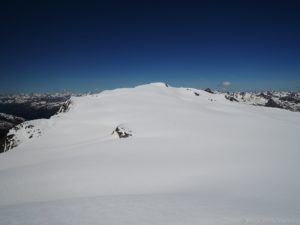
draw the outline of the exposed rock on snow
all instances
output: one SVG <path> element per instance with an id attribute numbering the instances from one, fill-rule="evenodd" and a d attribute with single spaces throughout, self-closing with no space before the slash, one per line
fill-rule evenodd
<path id="1" fill-rule="evenodd" d="M 6 137 L 7 134 L 9 130 L 18 124 L 24 122 L 24 119 L 20 117 L 18 117 L 11 115 L 3 113 L 0 113 L 0 153 L 4 151 L 4 145 Z"/>
<path id="2" fill-rule="evenodd" d="M 16 147 L 20 144 L 24 142 L 27 142 L 28 140 L 40 137 L 42 134 L 41 130 L 40 129 L 35 127 L 32 123 L 32 121 L 28 121 L 20 124 L 16 126 L 9 131 L 5 140 L 4 147 L 4 152 L 8 151 Z"/>
<path id="3" fill-rule="evenodd" d="M 186 88 L 186 90 L 192 93 L 196 96 L 200 96 L 199 92 L 197 91 L 195 90 L 197 89 Z"/>
<path id="4" fill-rule="evenodd" d="M 267 107 L 279 108 L 283 108 L 280 104 L 276 103 L 273 99 L 269 99 L 267 103 L 264 105 Z"/>
<path id="5" fill-rule="evenodd" d="M 224 97 L 228 100 L 234 102 L 232 101 L 238 102 L 238 100 L 231 96 L 224 95 L 226 96 Z"/>
<path id="6" fill-rule="evenodd" d="M 118 125 L 112 133 L 112 135 L 117 134 L 119 138 L 126 138 L 130 136 L 132 136 L 132 131 L 128 129 L 121 125 L 119 125 L 119 127 Z"/>
<path id="7" fill-rule="evenodd" d="M 297 104 L 300 104 L 300 98 L 292 97 L 296 95 L 293 93 L 288 96 L 280 97 L 279 100 L 286 102 Z"/>
<path id="8" fill-rule="evenodd" d="M 203 90 L 209 93 L 214 94 L 214 92 L 209 88 L 205 88 L 207 89 Z"/>
<path id="9" fill-rule="evenodd" d="M 268 94 L 262 93 L 261 93 L 256 96 L 261 97 L 267 99 L 267 100 L 272 99 L 272 94 L 269 92 L 266 93 Z M 245 92 L 244 95 L 245 97 Z"/>
<path id="10" fill-rule="evenodd" d="M 71 104 L 72 103 L 70 99 L 68 100 L 62 104 L 60 108 L 57 113 L 57 114 L 62 113 L 68 112 L 70 108 Z"/>

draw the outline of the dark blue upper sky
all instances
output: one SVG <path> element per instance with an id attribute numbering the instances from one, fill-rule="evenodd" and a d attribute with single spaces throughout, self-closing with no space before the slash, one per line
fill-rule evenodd
<path id="1" fill-rule="evenodd" d="M 20 1 L 8 0 L 0 2 L 0 93 L 11 92 L 52 91 L 65 89 L 75 91 L 100 90 L 158 81 L 164 81 L 176 86 L 189 86 L 198 88 L 209 87 L 217 89 L 223 81 L 231 81 L 230 89 L 241 90 L 284 89 L 300 89 L 300 1 L 254 1 L 187 1 L 69 1 Z"/>

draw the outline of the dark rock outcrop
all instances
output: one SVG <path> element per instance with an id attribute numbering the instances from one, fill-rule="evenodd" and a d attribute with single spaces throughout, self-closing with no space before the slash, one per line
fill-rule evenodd
<path id="1" fill-rule="evenodd" d="M 7 138 L 6 136 L 10 129 L 11 129 L 17 125 L 25 121 L 23 118 L 3 113 L 0 113 L 0 153 L 4 151 L 4 148 L 5 142 Z"/>
<path id="2" fill-rule="evenodd" d="M 263 94 L 265 93 L 261 93 L 256 96 L 258 96 L 269 100 L 270 98 L 271 100 L 271 96 L 269 95 Z"/>
<path id="3" fill-rule="evenodd" d="M 239 102 L 237 99 L 232 96 L 229 96 L 225 95 L 225 98 L 230 101 L 235 102 Z"/>
<path id="4" fill-rule="evenodd" d="M 278 99 L 282 101 L 291 102 L 297 104 L 299 104 L 300 103 L 300 99 L 298 99 L 294 97 L 291 95 L 289 96 L 281 97 Z"/>
<path id="5" fill-rule="evenodd" d="M 205 88 L 207 89 L 203 90 L 209 93 L 214 94 L 214 92 L 209 88 Z"/>
<path id="6" fill-rule="evenodd" d="M 15 138 L 15 135 L 13 134 L 9 134 L 11 135 L 7 135 L 4 141 L 3 152 L 6 151 L 7 151 L 18 146 L 18 145 L 14 138 Z"/>
<path id="7" fill-rule="evenodd" d="M 267 103 L 264 105 L 267 107 L 279 108 L 283 108 L 280 104 L 276 103 L 273 99 L 269 99 Z"/>
<path id="8" fill-rule="evenodd" d="M 41 136 L 41 130 L 30 123 L 30 122 L 26 121 L 12 128 L 6 136 L 5 140 L 4 141 L 4 147 L 3 151 L 8 151 L 16 147 L 21 143 L 29 139 L 36 138 Z M 19 130 L 23 130 L 21 137 L 17 135 Z"/>
<path id="9" fill-rule="evenodd" d="M 17 124 L 21 123 L 25 121 L 23 118 L 7 114 L 3 113 L 0 113 L 0 121 L 7 122 L 15 124 Z"/>
<path id="10" fill-rule="evenodd" d="M 122 126 L 117 126 L 113 132 L 112 131 L 112 135 L 116 133 L 119 137 L 120 138 L 126 138 L 132 136 L 132 131 L 131 131 L 126 128 Z"/>
<path id="11" fill-rule="evenodd" d="M 63 103 L 57 113 L 57 114 L 62 113 L 68 112 L 70 108 L 71 102 L 72 104 L 71 100 L 67 100 L 67 101 Z"/>

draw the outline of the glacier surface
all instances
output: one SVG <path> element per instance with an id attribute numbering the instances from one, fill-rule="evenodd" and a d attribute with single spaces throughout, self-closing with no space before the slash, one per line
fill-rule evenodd
<path id="1" fill-rule="evenodd" d="M 251 106 L 226 100 L 223 94 L 211 94 L 201 90 L 169 87 L 161 83 L 155 83 L 131 88 L 123 88 L 80 97 L 72 97 L 69 111 L 54 116 L 49 119 L 30 121 L 41 134 L 27 139 L 24 130 L 16 133 L 20 141 L 18 146 L 0 155 L 0 225 L 8 225 L 101 224 L 105 225 L 144 224 L 231 224 L 300 224 L 300 166 L 299 161 L 300 113 L 279 109 Z M 117 126 L 132 133 L 128 137 L 122 138 L 112 135 Z"/>

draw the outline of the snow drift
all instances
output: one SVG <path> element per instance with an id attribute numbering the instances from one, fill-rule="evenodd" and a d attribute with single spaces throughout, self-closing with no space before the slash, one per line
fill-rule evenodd
<path id="1" fill-rule="evenodd" d="M 41 133 L 25 139 L 24 131 L 16 132 L 19 142 L 18 147 L 0 155 L 0 224 L 106 224 L 241 224 L 250 223 L 255 224 L 281 222 L 296 224 L 300 222 L 300 193 L 299 158 L 300 114 L 280 109 L 250 106 L 226 100 L 223 94 L 212 94 L 201 90 L 171 87 L 162 83 L 157 83 L 131 88 L 118 89 L 81 97 L 72 97 L 68 111 L 47 119 L 28 121 Z M 116 128 L 129 135 L 125 138 L 115 135 Z"/>

